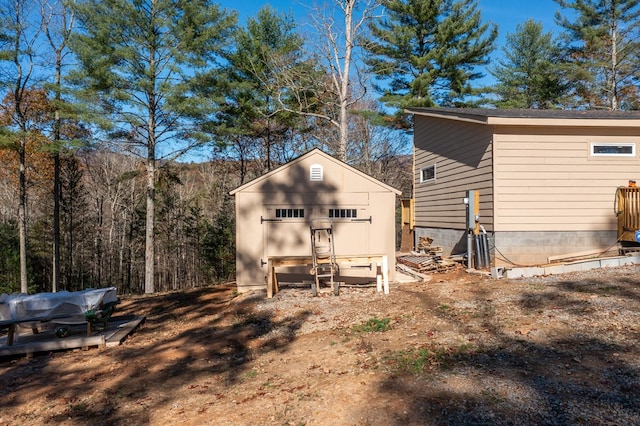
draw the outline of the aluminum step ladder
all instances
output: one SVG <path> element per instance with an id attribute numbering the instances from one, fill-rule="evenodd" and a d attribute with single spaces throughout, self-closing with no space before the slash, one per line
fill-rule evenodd
<path id="1" fill-rule="evenodd" d="M 335 281 L 335 276 L 340 271 L 336 261 L 334 239 L 333 224 L 330 218 L 316 218 L 311 220 L 310 230 L 313 266 L 310 273 L 316 277 L 311 286 L 313 296 L 317 296 L 321 282 L 328 280 L 335 295 L 339 295 L 339 282 Z"/>

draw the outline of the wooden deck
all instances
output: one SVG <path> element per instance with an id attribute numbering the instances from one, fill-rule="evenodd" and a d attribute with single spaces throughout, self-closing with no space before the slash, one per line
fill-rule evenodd
<path id="1" fill-rule="evenodd" d="M 12 345 L 7 345 L 8 333 L 0 334 L 0 357 L 24 355 L 31 355 L 41 352 L 75 349 L 79 348 L 86 349 L 93 347 L 109 347 L 119 345 L 139 327 L 143 324 L 146 318 L 132 315 L 125 316 L 112 316 L 106 328 L 102 330 L 96 330 L 88 337 L 86 324 L 70 325 L 72 331 L 68 337 L 57 337 L 55 333 L 55 326 L 35 334 L 26 330 L 22 331 L 16 336 Z"/>

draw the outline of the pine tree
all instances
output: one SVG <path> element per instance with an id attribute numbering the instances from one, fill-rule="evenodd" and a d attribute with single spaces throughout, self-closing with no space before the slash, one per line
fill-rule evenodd
<path id="1" fill-rule="evenodd" d="M 503 48 L 503 57 L 498 62 L 496 66 L 490 69 L 490 73 L 496 78 L 497 83 L 490 91 L 499 97 L 493 104 L 500 108 L 537 108 L 542 109 L 557 108 L 561 106 L 562 99 L 567 90 L 567 86 L 563 78 L 563 68 L 560 62 L 561 50 L 550 32 L 544 33 L 542 24 L 528 19 L 524 24 L 518 25 L 515 33 L 507 35 L 506 44 Z"/>
<path id="2" fill-rule="evenodd" d="M 245 28 L 239 29 L 234 36 L 234 50 L 226 56 L 229 64 L 225 69 L 226 84 L 224 88 L 224 100 L 217 118 L 221 134 L 231 140 L 236 153 L 242 156 L 247 149 L 254 155 L 260 153 L 264 161 L 264 172 L 269 171 L 283 159 L 275 157 L 280 149 L 286 142 L 294 139 L 295 130 L 300 130 L 301 119 L 299 115 L 285 109 L 280 102 L 288 102 L 281 97 L 282 92 L 276 74 L 283 63 L 290 67 L 301 61 L 303 40 L 295 31 L 295 24 L 289 16 L 279 15 L 268 5 L 258 11 L 257 17 L 248 20 Z"/>
<path id="3" fill-rule="evenodd" d="M 556 22 L 565 29 L 564 36 L 566 43 L 567 61 L 572 64 L 570 76 L 573 88 L 573 107 L 594 109 L 603 108 L 614 110 L 638 108 L 638 91 L 635 83 L 640 76 L 639 71 L 640 59 L 639 55 L 640 45 L 640 0 L 556 0 L 561 7 L 571 10 L 569 14 L 572 20 L 556 12 Z"/>
<path id="4" fill-rule="evenodd" d="M 20 261 L 19 238 L 17 228 L 14 223 L 8 222 L 0 222 L 0 293 L 15 293 L 20 287 Z"/>
<path id="5" fill-rule="evenodd" d="M 102 123 L 112 131 L 109 136 L 143 159 L 146 167 L 146 226 L 145 261 L 145 293 L 154 293 L 155 247 L 154 235 L 155 217 L 155 187 L 159 159 L 176 157 L 204 141 L 195 123 L 214 111 L 215 101 L 197 96 L 194 85 L 199 83 L 200 77 L 213 71 L 236 20 L 235 15 L 230 15 L 208 0 L 179 1 L 175 0 L 87 0 L 76 3 L 75 10 L 81 28 L 71 44 L 82 68 L 72 78 L 80 89 L 78 96 L 97 111 L 92 117 L 96 120 L 106 118 Z"/>
<path id="6" fill-rule="evenodd" d="M 87 238 L 89 234 L 88 211 L 88 195 L 83 180 L 83 171 L 79 159 L 71 154 L 61 155 L 60 162 L 60 203 L 61 253 L 62 253 L 60 266 L 61 272 L 60 288 L 67 290 L 80 290 L 87 288 L 82 284 L 86 281 L 83 276 L 84 265 L 83 260 L 87 258 L 86 247 L 91 244 L 91 238 Z M 98 285 L 102 283 L 90 283 L 90 285 Z"/>
<path id="7" fill-rule="evenodd" d="M 54 57 L 53 64 L 54 75 L 51 87 L 54 99 L 54 121 L 50 137 L 51 141 L 52 156 L 54 164 L 54 179 L 53 198 L 54 202 L 53 223 L 52 291 L 56 292 L 60 285 L 60 270 L 61 266 L 60 257 L 61 244 L 60 225 L 60 185 L 61 153 L 68 147 L 69 141 L 65 141 L 62 134 L 62 128 L 64 124 L 63 116 L 64 104 L 62 94 L 63 89 L 62 82 L 63 67 L 67 64 L 66 59 L 69 55 L 68 43 L 74 28 L 75 20 L 71 9 L 66 1 L 50 0 L 43 0 L 41 4 L 41 11 L 44 33 Z"/>
<path id="8" fill-rule="evenodd" d="M 466 95 L 472 93 L 471 82 L 483 76 L 476 68 L 488 63 L 488 55 L 492 50 L 497 34 L 497 26 L 482 22 L 477 2 L 470 0 L 390 0 L 384 2 L 387 17 L 370 25 L 373 40 L 366 46 L 371 55 L 367 62 L 382 84 L 376 88 L 384 93 L 382 101 L 389 106 L 401 109 L 406 107 L 451 106 L 464 104 Z"/>

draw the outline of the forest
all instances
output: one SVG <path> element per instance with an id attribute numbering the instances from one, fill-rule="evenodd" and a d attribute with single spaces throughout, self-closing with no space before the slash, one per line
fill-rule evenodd
<path id="1" fill-rule="evenodd" d="M 322 6 L 309 7 L 308 21 L 299 22 L 267 5 L 241 23 L 238 12 L 208 0 L 0 0 L 0 205 L 0 293 L 28 293 L 116 286 L 120 293 L 151 293 L 232 281 L 235 273 L 235 209 L 229 191 L 316 147 L 411 196 L 411 122 L 405 107 L 462 107 L 637 110 L 638 106 L 640 4 L 633 0 L 556 0 L 560 9 L 555 18 L 564 33 L 555 36 L 533 20 L 521 23 L 498 52 L 496 46 L 499 27 L 483 20 L 481 10 L 474 0 L 332 0 Z M 497 82 L 489 88 L 479 83 L 488 72 Z"/>

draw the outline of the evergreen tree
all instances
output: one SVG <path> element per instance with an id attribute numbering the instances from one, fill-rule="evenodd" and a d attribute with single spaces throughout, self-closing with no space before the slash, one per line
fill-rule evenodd
<path id="1" fill-rule="evenodd" d="M 559 45 L 555 42 L 551 33 L 544 33 L 542 24 L 528 19 L 524 24 L 518 25 L 515 33 L 507 35 L 506 44 L 503 48 L 504 57 L 499 60 L 496 66 L 490 69 L 490 73 L 496 78 L 497 83 L 490 91 L 499 97 L 493 103 L 500 108 L 533 108 L 546 109 L 559 107 L 567 88 L 562 76 L 561 51 Z"/>
<path id="2" fill-rule="evenodd" d="M 384 93 L 382 101 L 394 108 L 464 105 L 466 96 L 472 93 L 471 82 L 483 76 L 476 68 L 488 63 L 488 55 L 492 50 L 497 34 L 497 26 L 482 22 L 477 2 L 470 0 L 390 0 L 383 2 L 387 17 L 369 25 L 373 39 L 366 47 L 372 56 L 366 61 L 382 84 L 376 88 Z"/>
<path id="3" fill-rule="evenodd" d="M 294 139 L 295 130 L 299 130 L 302 123 L 301 116 L 283 108 L 281 101 L 288 102 L 283 98 L 278 82 L 279 65 L 285 63 L 292 66 L 301 61 L 303 40 L 295 31 L 295 24 L 289 16 L 278 15 L 270 6 L 264 6 L 255 17 L 248 20 L 246 27 L 237 31 L 234 37 L 235 50 L 226 56 L 228 64 L 225 70 L 226 84 L 224 88 L 224 100 L 217 118 L 220 126 L 218 130 L 231 141 L 238 155 L 257 155 L 264 160 L 263 171 L 268 171 L 285 159 L 277 158 L 277 154 L 285 143 Z M 251 148 L 246 144 L 254 144 Z"/>
<path id="4" fill-rule="evenodd" d="M 159 159 L 176 157 L 203 141 L 194 123 L 212 112 L 215 105 L 211 100 L 197 96 L 194 85 L 198 84 L 201 76 L 212 72 L 235 22 L 235 15 L 229 15 L 209 0 L 178 1 L 174 0 L 83 0 L 74 5 L 81 31 L 72 40 L 71 45 L 82 67 L 71 77 L 81 90 L 77 94 L 94 108 L 99 107 L 93 118 L 107 118 L 106 124 L 111 126 L 111 136 L 143 159 L 146 169 L 145 293 L 154 293 L 155 247 L 155 187 Z M 177 147 L 178 140 L 185 145 Z"/>
<path id="5" fill-rule="evenodd" d="M 19 238 L 17 228 L 14 223 L 8 222 L 0 222 L 0 293 L 13 293 L 19 291 L 20 287 L 20 261 Z"/>
<path id="6" fill-rule="evenodd" d="M 60 162 L 60 203 L 61 251 L 62 255 L 60 264 L 61 272 L 60 288 L 67 290 L 80 290 L 99 283 L 88 282 L 88 286 L 82 285 L 87 281 L 84 276 L 85 270 L 84 260 L 87 259 L 87 250 L 91 243 L 88 218 L 88 196 L 83 179 L 83 171 L 79 159 L 71 154 L 61 155 Z"/>
<path id="7" fill-rule="evenodd" d="M 556 22 L 565 29 L 564 36 L 566 43 L 567 60 L 572 64 L 570 77 L 573 89 L 573 101 L 571 106 L 578 108 L 603 108 L 614 110 L 638 108 L 638 91 L 635 83 L 640 76 L 639 71 L 640 60 L 639 56 L 640 0 L 556 0 L 561 7 L 571 10 L 569 14 L 571 20 L 557 11 Z"/>
<path id="8" fill-rule="evenodd" d="M 210 274 L 218 280 L 228 280 L 235 272 L 235 218 L 224 213 L 224 209 L 215 219 L 214 223 L 208 224 L 204 224 L 201 256 L 203 260 L 203 264 Z M 230 208 L 231 201 L 227 198 L 224 203 L 224 207 Z"/>

